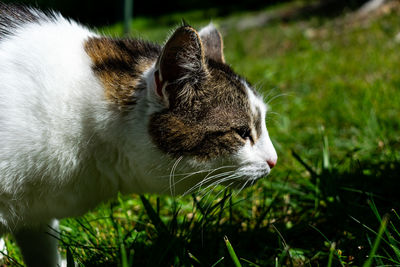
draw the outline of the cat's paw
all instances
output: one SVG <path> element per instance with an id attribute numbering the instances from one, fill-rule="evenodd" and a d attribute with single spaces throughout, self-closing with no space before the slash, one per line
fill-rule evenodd
<path id="1" fill-rule="evenodd" d="M 0 260 L 2 260 L 5 256 L 6 254 L 7 256 L 7 248 L 5 242 L 3 238 L 0 238 Z"/>
<path id="2" fill-rule="evenodd" d="M 67 260 L 65 259 L 61 259 L 59 262 L 58 267 L 67 267 L 68 265 Z M 75 261 L 72 265 L 72 266 L 77 267 L 78 265 Z"/>

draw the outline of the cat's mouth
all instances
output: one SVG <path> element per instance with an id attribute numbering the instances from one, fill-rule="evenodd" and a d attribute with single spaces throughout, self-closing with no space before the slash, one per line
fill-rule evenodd
<path id="1" fill-rule="evenodd" d="M 169 186 L 173 188 L 176 193 L 181 192 L 181 194 L 185 195 L 196 192 L 204 192 L 215 189 L 219 185 L 240 190 L 253 185 L 259 180 L 269 175 L 271 168 L 266 164 L 254 164 L 237 165 L 233 164 L 232 165 L 224 164 L 219 167 L 204 167 L 204 169 L 190 172 L 171 172 L 173 176 Z"/>

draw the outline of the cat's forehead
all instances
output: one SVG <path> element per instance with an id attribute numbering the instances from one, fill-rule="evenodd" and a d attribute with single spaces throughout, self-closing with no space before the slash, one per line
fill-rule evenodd
<path id="1" fill-rule="evenodd" d="M 234 72 L 228 65 L 221 63 L 217 63 L 211 60 L 209 62 L 209 73 L 210 73 L 208 81 L 206 81 L 205 86 L 209 88 L 206 89 L 214 91 L 221 99 L 227 98 L 231 99 L 234 103 L 246 100 L 247 96 L 246 87 L 242 82 L 242 78 Z"/>
<path id="2" fill-rule="evenodd" d="M 253 114 L 266 114 L 267 108 L 262 98 L 258 92 L 244 79 L 235 73 L 228 65 L 224 64 L 216 64 L 211 61 L 212 77 L 213 83 L 211 83 L 211 90 L 218 90 L 217 94 L 221 95 L 219 100 L 225 102 L 225 104 L 233 106 L 240 106 L 239 110 L 240 109 L 245 109 L 249 111 Z"/>

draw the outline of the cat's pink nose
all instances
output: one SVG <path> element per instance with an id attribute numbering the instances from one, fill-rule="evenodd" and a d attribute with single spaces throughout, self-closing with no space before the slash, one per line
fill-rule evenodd
<path id="1" fill-rule="evenodd" d="M 274 160 L 267 160 L 267 162 L 269 166 L 271 169 L 276 165 L 277 161 L 277 159 L 272 159 Z"/>

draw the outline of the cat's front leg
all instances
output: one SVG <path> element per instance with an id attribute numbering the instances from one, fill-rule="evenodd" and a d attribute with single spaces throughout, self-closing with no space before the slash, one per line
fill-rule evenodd
<path id="1" fill-rule="evenodd" d="M 29 267 L 51 267 L 62 266 L 61 262 L 61 258 L 57 248 L 58 242 L 58 220 L 53 220 L 48 223 L 33 227 L 25 227 L 13 233 L 16 239 L 18 245 L 21 250 L 25 263 Z"/>

